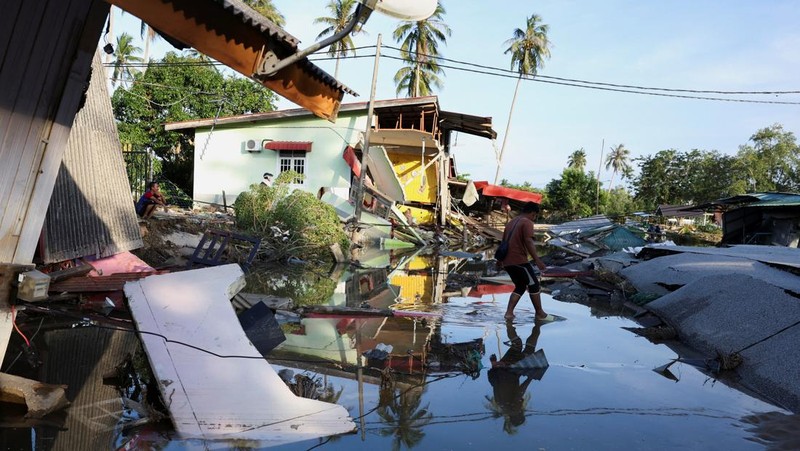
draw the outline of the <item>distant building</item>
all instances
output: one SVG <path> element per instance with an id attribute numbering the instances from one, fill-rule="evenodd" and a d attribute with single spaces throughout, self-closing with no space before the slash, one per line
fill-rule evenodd
<path id="1" fill-rule="evenodd" d="M 753 193 L 721 199 L 702 205 L 695 208 L 720 208 L 725 210 L 722 220 L 723 224 L 723 231 L 722 244 L 758 244 L 783 246 L 797 248 L 800 241 L 800 194 L 792 193 L 768 192 L 764 193 Z"/>

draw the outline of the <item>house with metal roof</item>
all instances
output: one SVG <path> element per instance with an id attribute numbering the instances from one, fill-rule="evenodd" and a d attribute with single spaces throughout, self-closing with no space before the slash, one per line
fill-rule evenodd
<path id="1" fill-rule="evenodd" d="M 723 216 L 723 231 L 722 244 L 760 244 L 784 246 L 797 248 L 800 241 L 800 193 L 767 192 L 763 193 L 750 193 L 717 200 L 696 208 L 721 208 L 726 210 Z"/>
<path id="2" fill-rule="evenodd" d="M 194 133 L 194 200 L 216 204 L 231 203 L 252 184 L 260 182 L 264 173 L 279 174 L 291 170 L 304 175 L 292 184 L 293 189 L 303 189 L 344 208 L 351 198 L 351 189 L 358 185 L 368 117 L 368 102 L 343 104 L 335 121 L 327 123 L 304 110 L 296 109 L 169 123 L 164 127 L 168 130 Z M 363 199 L 365 209 L 383 216 L 396 202 L 403 213 L 408 210 L 411 217 L 418 215 L 417 222 L 444 222 L 450 203 L 447 181 L 451 173 L 450 139 L 455 131 L 495 139 L 496 133 L 491 127 L 491 119 L 441 110 L 437 96 L 375 101 L 373 107 L 367 164 L 369 195 Z"/>

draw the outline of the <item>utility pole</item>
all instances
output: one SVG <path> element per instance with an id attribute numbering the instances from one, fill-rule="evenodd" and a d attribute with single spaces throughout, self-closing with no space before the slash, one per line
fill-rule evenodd
<path id="1" fill-rule="evenodd" d="M 602 167 L 603 159 L 604 141 L 604 137 L 601 144 L 601 149 L 600 160 L 598 168 L 597 179 L 596 202 L 596 214 L 599 214 L 599 201 L 600 183 L 601 185 L 600 178 L 600 172 Z"/>
<path id="2" fill-rule="evenodd" d="M 362 148 L 361 169 L 356 194 L 355 217 L 356 224 L 361 223 L 361 215 L 363 207 L 364 184 L 367 168 L 367 159 L 369 151 L 371 130 L 372 130 L 372 119 L 374 112 L 375 95 L 378 71 L 382 37 L 379 33 L 377 40 L 370 96 L 368 107 L 366 129 L 364 133 L 364 139 Z"/>

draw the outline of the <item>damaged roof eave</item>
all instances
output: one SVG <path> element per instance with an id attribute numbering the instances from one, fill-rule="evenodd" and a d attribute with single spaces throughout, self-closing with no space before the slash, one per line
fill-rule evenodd
<path id="1" fill-rule="evenodd" d="M 248 77 L 253 78 L 264 52 L 270 50 L 282 58 L 292 55 L 298 51 L 298 40 L 264 18 L 239 0 L 105 0 L 110 3 L 136 16 L 160 32 L 188 45 Z M 279 71 L 273 77 L 256 80 L 266 87 L 320 117 L 332 121 L 336 120 L 344 93 L 358 95 L 305 58 Z"/>
<path id="2" fill-rule="evenodd" d="M 439 127 L 444 130 L 456 131 L 488 139 L 497 139 L 497 133 L 492 127 L 492 118 L 475 116 L 459 113 L 445 111 L 441 111 L 440 116 Z"/>
<path id="3" fill-rule="evenodd" d="M 417 148 L 421 148 L 424 142 L 426 148 L 434 149 L 438 149 L 439 144 L 432 133 L 427 132 L 414 129 L 379 129 L 373 131 L 370 135 L 370 145 L 381 146 L 400 146 Z"/>

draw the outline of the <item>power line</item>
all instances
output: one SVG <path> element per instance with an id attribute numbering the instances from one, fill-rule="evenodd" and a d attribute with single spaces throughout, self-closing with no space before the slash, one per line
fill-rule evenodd
<path id="1" fill-rule="evenodd" d="M 584 80 L 536 74 L 536 78 L 541 78 L 569 82 L 621 88 L 645 90 L 653 90 L 669 92 L 679 92 L 705 94 L 746 95 L 768 95 L 791 94 L 800 94 L 800 90 L 778 91 L 736 91 L 684 89 L 637 86 Z M 515 78 L 519 77 L 519 72 L 508 69 L 505 69 L 468 62 L 437 56 L 414 52 L 408 52 L 399 48 L 389 46 L 385 46 L 385 48 L 396 50 L 402 53 L 411 53 L 431 59 L 436 59 L 469 66 L 514 74 Z"/>
<path id="2" fill-rule="evenodd" d="M 581 84 L 547 80 L 540 80 L 536 78 L 529 78 L 523 77 L 522 79 L 528 81 L 567 86 L 604 91 L 618 92 L 643 95 L 701 100 L 730 102 L 747 103 L 774 104 L 793 105 L 800 105 L 800 102 L 774 101 L 743 99 L 737 99 L 670 94 L 654 92 L 639 91 L 591 85 L 581 85 Z M 516 79 L 519 78 L 519 74 L 501 74 L 478 70 L 470 69 L 455 66 L 441 65 L 438 67 L 479 74 L 490 75 L 499 77 Z M 389 59 L 404 60 L 404 58 L 385 55 L 382 55 Z"/>
<path id="3" fill-rule="evenodd" d="M 800 94 L 800 91 L 791 90 L 783 91 L 737 91 L 686 89 L 641 86 L 601 82 L 561 77 L 549 76 L 538 74 L 532 77 L 522 76 L 523 80 L 535 82 L 603 91 L 685 99 L 742 103 L 786 105 L 800 105 L 800 102 L 727 98 L 676 94 L 676 93 L 735 95 L 767 95 Z M 402 54 L 414 54 L 432 59 L 450 62 L 469 67 L 439 64 L 439 67 L 482 75 L 516 79 L 520 78 L 520 73 L 512 70 L 451 59 L 414 52 L 408 52 L 396 47 L 385 46 L 385 48 L 398 51 Z M 218 62 L 151 62 L 149 65 L 164 67 L 182 66 L 224 65 Z M 350 55 L 338 57 L 322 57 L 310 59 L 312 61 L 326 61 L 336 59 L 350 59 L 375 58 L 371 55 Z M 147 67 L 148 63 L 128 63 L 121 66 L 128 67 Z M 381 57 L 407 62 L 406 58 L 382 54 Z M 368 49 L 376 46 L 364 46 L 356 49 Z M 105 66 L 114 66 L 111 62 Z"/>

